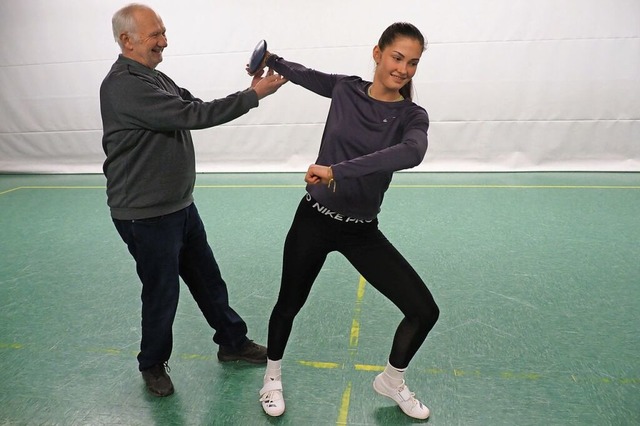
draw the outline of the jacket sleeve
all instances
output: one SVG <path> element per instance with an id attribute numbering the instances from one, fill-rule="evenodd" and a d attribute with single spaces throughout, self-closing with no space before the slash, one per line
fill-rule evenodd
<path id="1" fill-rule="evenodd" d="M 428 138 L 427 133 L 429 125 L 427 112 L 421 109 L 419 113 L 413 118 L 403 133 L 401 141 L 387 148 L 362 156 L 348 160 L 332 165 L 333 176 L 336 180 L 360 177 L 376 173 L 387 173 L 411 168 L 420 164 L 425 157 L 428 145 Z"/>
<path id="2" fill-rule="evenodd" d="M 178 94 L 171 93 L 148 81 L 144 78 L 133 75 L 129 75 L 123 78 L 115 79 L 104 91 L 105 100 L 113 105 L 111 110 L 118 114 L 117 120 L 121 125 L 131 128 L 142 128 L 157 131 L 167 131 L 201 129 L 219 125 L 230 121 L 246 113 L 258 105 L 257 94 L 251 89 L 228 95 L 227 97 L 206 102 L 194 97 L 185 89 L 178 88 Z"/>
<path id="3" fill-rule="evenodd" d="M 331 98 L 333 88 L 337 82 L 345 76 L 337 74 L 328 74 L 309 68 L 297 63 L 288 61 L 272 53 L 265 64 L 270 67 L 293 83 L 301 86 L 321 96 Z"/>

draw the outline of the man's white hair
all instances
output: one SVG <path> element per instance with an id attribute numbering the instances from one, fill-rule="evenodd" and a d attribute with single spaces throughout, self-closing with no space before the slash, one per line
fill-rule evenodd
<path id="1" fill-rule="evenodd" d="M 132 3 L 117 11 L 112 18 L 112 30 L 115 41 L 123 48 L 123 43 L 120 37 L 121 34 L 126 33 L 135 40 L 137 39 L 137 23 L 134 16 L 134 12 L 141 9 L 147 9 L 151 10 L 151 8 L 143 4 L 136 3 Z"/>

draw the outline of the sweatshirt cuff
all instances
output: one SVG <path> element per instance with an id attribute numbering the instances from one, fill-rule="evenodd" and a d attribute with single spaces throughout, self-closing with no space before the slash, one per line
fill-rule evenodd
<path id="1" fill-rule="evenodd" d="M 339 180 L 344 178 L 344 176 L 342 172 L 343 167 L 338 163 L 330 166 L 334 181 L 335 180 Z"/>
<path id="2" fill-rule="evenodd" d="M 245 90 L 241 93 L 245 93 L 247 97 L 249 105 L 248 104 L 249 108 L 253 108 L 258 106 L 259 104 L 258 96 L 254 89 L 253 88 L 249 88 Z"/>
<path id="3" fill-rule="evenodd" d="M 271 53 L 265 62 L 265 65 L 271 68 L 273 68 L 274 65 L 277 60 L 281 58 L 278 55 Z"/>

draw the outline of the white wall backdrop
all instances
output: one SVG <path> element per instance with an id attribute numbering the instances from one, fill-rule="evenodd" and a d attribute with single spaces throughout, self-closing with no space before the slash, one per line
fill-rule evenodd
<path id="1" fill-rule="evenodd" d="M 431 113 L 430 146 L 425 161 L 415 171 L 640 171 L 640 0 L 407 0 L 400 2 L 376 0 L 273 0 L 269 2 L 254 0 L 146 0 L 161 15 L 168 30 L 169 45 L 158 68 L 202 99 L 218 98 L 249 86 L 250 80 L 243 68 L 256 42 L 265 37 L 272 52 L 323 71 L 372 77 L 371 49 L 386 26 L 395 21 L 410 21 L 419 27 L 430 42 L 415 78 L 417 101 Z M 100 172 L 103 159 L 98 91 L 101 82 L 120 50 L 111 35 L 111 15 L 127 1 L 85 0 L 0 0 L 0 172 L 84 173 Z M 227 125 L 194 132 L 199 172 L 255 171 L 302 171 L 315 160 L 329 101 L 288 83 L 278 93 L 263 100 L 258 108 Z"/>

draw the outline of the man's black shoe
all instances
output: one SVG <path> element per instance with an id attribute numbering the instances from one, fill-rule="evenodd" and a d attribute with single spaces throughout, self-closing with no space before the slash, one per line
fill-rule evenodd
<path id="1" fill-rule="evenodd" d="M 166 362 L 165 363 L 156 365 L 148 369 L 141 371 L 144 380 L 147 388 L 150 393 L 156 396 L 165 397 L 163 396 L 168 396 L 174 393 L 174 388 L 171 379 L 167 373 L 171 370 Z"/>
<path id="2" fill-rule="evenodd" d="M 238 350 L 233 350 L 232 348 L 225 346 L 220 346 L 217 354 L 219 361 L 223 362 L 236 361 L 240 360 L 255 364 L 265 364 L 267 361 L 267 348 L 261 345 L 255 343 L 251 340 L 249 340 Z"/>

